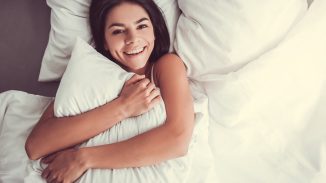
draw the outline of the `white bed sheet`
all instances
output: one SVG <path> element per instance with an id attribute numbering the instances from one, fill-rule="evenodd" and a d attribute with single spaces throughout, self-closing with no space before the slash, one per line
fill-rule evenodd
<path id="1" fill-rule="evenodd" d="M 24 182 L 24 178 L 27 176 L 26 171 L 27 165 L 29 161 L 24 149 L 24 144 L 26 139 L 32 128 L 36 123 L 47 106 L 53 99 L 53 98 L 34 95 L 19 91 L 7 91 L 9 92 L 0 93 L 0 151 L 0 183 L 19 183 Z M 212 159 L 212 155 L 209 148 L 205 134 L 199 134 L 196 139 L 196 143 L 192 152 L 192 157 L 194 157 L 189 176 L 185 178 L 185 182 L 201 183 L 206 182 L 208 183 L 215 182 L 214 174 L 214 170 L 211 163 Z M 207 130 L 208 122 L 207 115 L 203 116 L 207 123 L 206 125 L 201 125 L 199 127 Z M 207 105 L 207 101 L 203 101 L 206 105 Z M 196 105 L 197 107 L 201 105 Z"/>
<path id="2" fill-rule="evenodd" d="M 324 87 L 318 103 L 312 110 L 312 117 L 309 119 L 310 123 L 303 127 L 302 131 L 298 133 L 291 139 L 285 139 L 289 143 L 280 151 L 268 151 L 274 148 L 272 148 L 260 143 L 260 138 L 246 144 L 238 140 L 250 131 L 250 126 L 246 126 L 233 128 L 227 128 L 215 124 L 211 124 L 210 133 L 211 145 L 217 166 L 216 170 L 212 169 L 210 173 L 207 172 L 207 164 L 202 162 L 211 161 L 208 155 L 202 154 L 201 158 L 195 159 L 194 166 L 188 182 L 191 183 L 201 183 L 205 181 L 209 183 L 221 182 L 225 183 L 236 182 L 253 183 L 257 182 L 298 183 L 302 182 L 323 183 L 326 179 L 326 114 L 324 111 L 326 104 L 326 87 Z M 0 143 L 1 147 L 0 152 L 0 183 L 22 183 L 25 176 L 25 166 L 28 160 L 24 150 L 24 142 L 30 131 L 41 115 L 43 111 L 52 99 L 52 98 L 28 94 L 24 92 L 16 91 L 11 91 L 0 94 Z M 279 145 L 277 139 L 275 139 L 275 145 Z M 199 147 L 198 154 L 203 152 Z M 281 126 L 279 130 L 284 130 Z M 209 177 L 205 176 L 209 173 Z"/>
<path id="3" fill-rule="evenodd" d="M 274 148 L 269 147 L 265 144 L 261 144 L 259 138 L 246 144 L 238 139 L 250 132 L 250 126 L 239 126 L 235 128 L 227 128 L 215 124 L 211 124 L 210 133 L 210 142 L 218 169 L 211 169 L 212 172 L 207 172 L 207 163 L 202 162 L 212 161 L 206 154 L 202 154 L 201 158 L 195 159 L 194 166 L 188 182 L 191 183 L 201 183 L 205 181 L 209 183 L 221 182 L 225 183 L 236 182 L 253 183 L 257 182 L 298 183 L 302 182 L 323 183 L 326 179 L 326 114 L 324 111 L 326 104 L 326 87 L 324 87 L 319 98 L 318 105 L 314 106 L 311 117 L 308 124 L 302 128 L 301 132 L 296 134 L 292 139 L 285 139 L 289 143 L 280 151 L 268 151 Z M 25 176 L 25 166 L 28 160 L 24 150 L 24 142 L 30 131 L 41 115 L 43 111 L 53 98 L 34 95 L 18 91 L 11 91 L 0 94 L 0 143 L 1 147 L 0 152 L 0 183 L 22 183 Z M 204 153 L 199 146 L 198 153 Z M 275 145 L 279 145 L 277 139 L 275 139 Z M 284 130 L 281 126 L 279 130 Z"/>
<path id="4" fill-rule="evenodd" d="M 210 123 L 210 142 L 215 160 L 216 168 L 215 176 L 217 176 L 217 182 L 226 183 L 322 183 L 326 183 L 326 115 L 325 111 L 326 105 L 326 86 L 323 87 L 318 103 L 310 108 L 311 115 L 303 121 L 298 121 L 300 124 L 286 124 L 286 121 L 276 121 L 282 118 L 276 115 L 273 120 L 271 119 L 263 121 L 259 121 L 252 119 L 255 123 L 250 123 L 251 121 L 244 120 L 239 124 L 231 127 L 227 127 L 217 123 Z M 297 116 L 288 116 L 293 119 Z M 266 125 L 262 124 L 254 124 L 257 123 L 267 123 Z M 281 125 L 277 122 L 282 122 L 285 124 Z M 298 125 L 302 125 L 298 131 Z M 303 126 L 302 122 L 307 122 Z M 259 126 L 263 127 L 260 131 Z"/>
<path id="5" fill-rule="evenodd" d="M 211 144 L 213 149 L 218 179 L 221 183 L 229 183 L 246 182 L 251 183 L 271 182 L 276 183 L 295 183 L 326 182 L 326 170 L 325 166 L 326 148 L 326 54 L 326 0 L 314 0 L 304 18 L 291 30 L 287 36 L 277 47 L 253 61 L 238 71 L 231 73 L 222 77 L 207 76 L 204 83 L 209 98 L 211 119 L 210 136 Z"/>
<path id="6" fill-rule="evenodd" d="M 23 182 L 24 177 L 25 173 L 25 165 L 27 164 L 28 158 L 25 152 L 24 146 L 27 136 L 30 132 L 35 124 L 38 120 L 45 109 L 52 99 L 52 98 L 28 94 L 24 92 L 16 91 L 9 91 L 0 94 L 0 183 L 19 183 Z"/>

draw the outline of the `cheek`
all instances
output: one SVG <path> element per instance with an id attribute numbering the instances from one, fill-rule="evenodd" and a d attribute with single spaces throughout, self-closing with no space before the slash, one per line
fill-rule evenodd
<path id="1" fill-rule="evenodd" d="M 148 29 L 144 32 L 144 36 L 147 41 L 151 43 L 154 42 L 155 38 L 153 29 Z"/>
<path id="2" fill-rule="evenodd" d="M 106 42 L 106 43 L 108 50 L 111 52 L 112 56 L 117 50 L 121 50 L 122 46 L 123 46 L 123 42 L 120 40 L 114 37 L 107 37 Z"/>

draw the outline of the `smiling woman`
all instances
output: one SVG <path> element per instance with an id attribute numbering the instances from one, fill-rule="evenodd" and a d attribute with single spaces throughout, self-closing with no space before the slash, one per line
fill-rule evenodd
<path id="1" fill-rule="evenodd" d="M 105 24 L 105 41 L 104 48 L 111 54 L 113 58 L 117 63 L 125 68 L 125 69 L 141 75 L 145 73 L 145 69 L 150 63 L 147 62 L 153 50 L 155 37 L 152 23 L 149 16 L 143 8 L 135 4 L 129 3 L 124 3 L 126 4 L 119 5 L 114 8 L 107 14 L 107 18 Z M 126 14 L 127 11 L 131 13 Z"/>
<path id="2" fill-rule="evenodd" d="M 91 4 L 90 11 L 90 24 L 93 37 L 97 51 L 101 53 L 121 66 L 125 68 L 126 66 L 119 61 L 124 61 L 124 57 L 128 58 L 126 52 L 133 53 L 144 48 L 144 49 L 141 55 L 142 59 L 148 61 L 147 65 L 151 65 L 151 63 L 155 62 L 164 54 L 168 53 L 170 44 L 170 40 L 168 31 L 163 17 L 159 9 L 153 1 L 142 0 L 136 1 L 125 1 L 122 7 L 121 0 L 115 0 L 113 1 L 99 1 Z M 134 44 L 129 44 L 134 42 Z"/>
<path id="3" fill-rule="evenodd" d="M 102 106 L 81 114 L 70 117 L 62 117 L 58 118 L 54 116 L 54 105 L 51 103 L 29 136 L 26 142 L 26 149 L 28 156 L 33 159 L 45 158 L 41 161 L 49 165 L 43 170 L 42 177 L 49 182 L 71 182 L 77 180 L 86 171 L 92 169 L 113 169 L 148 166 L 156 164 L 183 156 L 187 154 L 194 126 L 194 115 L 193 102 L 186 74 L 186 69 L 181 59 L 176 54 L 168 54 L 169 46 L 169 35 L 162 15 L 159 9 L 152 0 L 93 0 L 90 9 L 90 22 L 96 50 L 119 65 L 127 71 L 135 73 L 124 85 L 118 97 Z M 156 106 L 162 106 L 165 111 L 158 114 L 163 118 L 162 124 L 126 140 L 115 143 L 98 146 L 72 148 L 111 128 L 123 120 L 147 113 Z M 57 136 L 61 136 L 58 142 Z M 144 182 L 141 178 L 138 182 Z M 153 182 L 156 178 L 148 181 Z"/>

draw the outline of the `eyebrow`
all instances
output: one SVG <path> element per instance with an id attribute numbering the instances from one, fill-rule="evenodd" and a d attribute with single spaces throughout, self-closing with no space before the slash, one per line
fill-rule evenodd
<path id="1" fill-rule="evenodd" d="M 124 24 L 120 23 L 113 23 L 107 28 L 110 28 L 114 26 L 124 27 Z M 148 22 L 149 20 L 150 19 L 143 17 L 145 18 L 138 19 L 140 20 L 135 21 L 135 24 L 138 24 L 142 22 L 147 20 Z"/>

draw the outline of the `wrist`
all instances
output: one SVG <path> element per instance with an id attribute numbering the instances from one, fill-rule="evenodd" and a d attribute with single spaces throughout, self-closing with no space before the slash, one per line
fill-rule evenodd
<path id="1" fill-rule="evenodd" d="M 81 165 L 83 168 L 83 169 L 87 170 L 92 168 L 92 161 L 91 157 L 93 157 L 89 155 L 89 152 L 87 148 L 80 148 L 77 153 L 81 163 Z"/>
<path id="2" fill-rule="evenodd" d="M 122 98 L 118 97 L 110 102 L 106 103 L 107 104 L 99 108 L 101 114 L 104 114 L 104 119 L 110 119 L 111 117 L 112 121 L 108 124 L 107 128 L 110 128 L 117 123 L 129 117 L 126 109 L 126 105 Z M 112 122 L 113 120 L 113 124 Z"/>
<path id="3" fill-rule="evenodd" d="M 117 101 L 119 107 L 118 108 L 119 117 L 120 115 L 122 119 L 121 120 L 128 118 L 130 116 L 127 103 L 128 102 L 124 101 L 126 100 L 120 97 L 119 96 L 116 100 L 116 103 Z"/>

